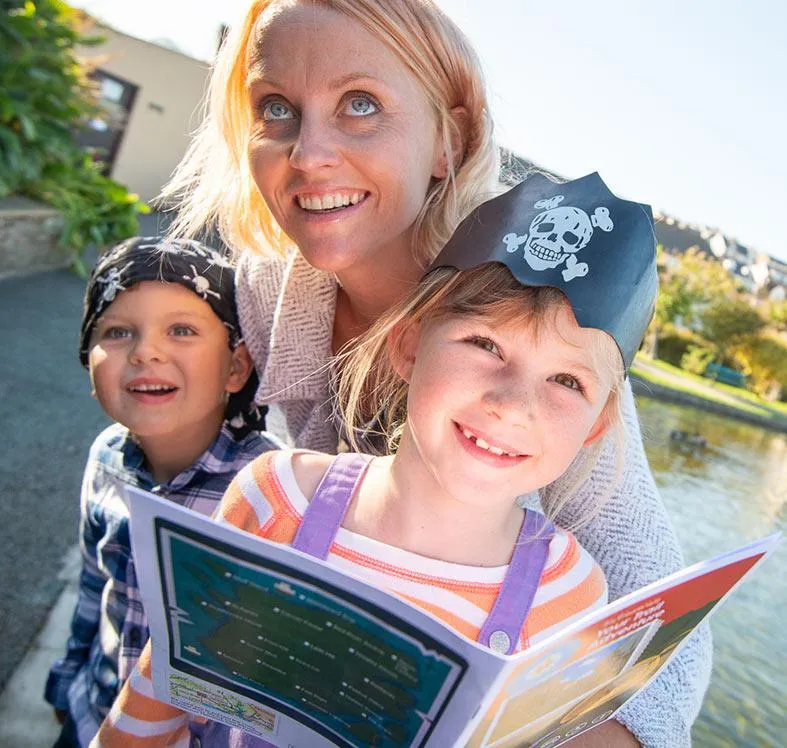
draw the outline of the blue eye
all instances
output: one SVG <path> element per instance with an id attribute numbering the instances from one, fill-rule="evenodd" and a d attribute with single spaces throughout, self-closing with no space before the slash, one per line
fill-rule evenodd
<path id="1" fill-rule="evenodd" d="M 124 339 L 130 337 L 132 333 L 130 329 L 116 326 L 114 326 L 106 329 L 103 334 L 103 337 L 112 340 Z"/>
<path id="2" fill-rule="evenodd" d="M 473 336 L 468 339 L 471 344 L 497 356 L 500 356 L 500 352 L 496 344 L 488 338 L 481 336 Z"/>
<path id="3" fill-rule="evenodd" d="M 345 110 L 348 115 L 354 117 L 362 117 L 377 113 L 380 109 L 379 105 L 370 97 L 365 95 L 355 95 L 349 99 Z"/>
<path id="4" fill-rule="evenodd" d="M 189 336 L 197 334 L 194 329 L 188 326 L 184 325 L 176 325 L 171 328 L 171 334 L 174 336 Z"/>
<path id="5" fill-rule="evenodd" d="M 272 101 L 264 104 L 262 111 L 263 119 L 267 121 L 284 120 L 294 119 L 294 115 L 290 108 L 284 103 L 280 101 Z"/>

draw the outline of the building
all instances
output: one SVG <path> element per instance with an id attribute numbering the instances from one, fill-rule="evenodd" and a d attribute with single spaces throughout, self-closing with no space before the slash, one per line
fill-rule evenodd
<path id="1" fill-rule="evenodd" d="M 191 134 L 200 122 L 199 107 L 206 88 L 209 71 L 209 63 L 192 58 L 178 51 L 124 34 L 100 24 L 95 31 L 106 40 L 101 46 L 82 49 L 82 54 L 97 66 L 91 77 L 96 79 L 106 114 L 88 123 L 88 128 L 78 135 L 79 142 L 86 146 L 99 149 L 101 159 L 106 162 L 106 173 L 149 202 L 156 197 L 185 153 Z"/>

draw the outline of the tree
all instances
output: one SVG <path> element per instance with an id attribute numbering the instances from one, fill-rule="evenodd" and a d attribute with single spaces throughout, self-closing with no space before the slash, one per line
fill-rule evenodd
<path id="1" fill-rule="evenodd" d="M 660 285 L 656 311 L 656 323 L 659 328 L 668 323 L 682 322 L 688 328 L 698 330 L 700 322 L 699 317 L 704 308 L 736 292 L 736 282 L 724 267 L 714 258 L 709 258 L 696 247 L 692 247 L 679 256 L 662 254 L 660 265 Z"/>
<path id="2" fill-rule="evenodd" d="M 719 353 L 719 358 L 723 361 L 730 350 L 748 338 L 754 338 L 766 326 L 766 322 L 757 310 L 743 296 L 734 296 L 717 300 L 700 313 L 700 320 L 702 328 L 702 335 L 716 347 Z"/>
<path id="3" fill-rule="evenodd" d="M 773 333 L 767 333 L 745 341 L 734 347 L 733 354 L 735 361 L 748 376 L 752 389 L 765 399 L 777 399 L 787 388 L 787 340 Z"/>
<path id="4" fill-rule="evenodd" d="M 120 184 L 102 175 L 100 165 L 74 143 L 73 134 L 92 115 L 99 111 L 85 65 L 76 57 L 76 46 L 99 43 L 100 39 L 83 36 L 88 17 L 60 0 L 4 0 L 4 12 L 0 17 L 0 197 L 17 194 L 43 201 L 60 210 L 66 220 L 61 242 L 72 250 L 75 263 L 79 267 L 79 255 L 90 242 L 105 246 L 138 232 L 137 214 L 148 210 L 136 195 L 131 194 Z"/>
<path id="5" fill-rule="evenodd" d="M 787 300 L 782 300 L 778 301 L 771 301 L 767 303 L 766 310 L 766 315 L 770 322 L 778 329 L 783 330 L 787 330 Z"/>

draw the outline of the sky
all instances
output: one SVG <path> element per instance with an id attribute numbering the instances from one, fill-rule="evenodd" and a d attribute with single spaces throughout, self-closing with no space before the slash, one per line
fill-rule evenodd
<path id="1" fill-rule="evenodd" d="M 572 179 L 596 170 L 619 196 L 647 203 L 683 221 L 718 228 L 741 243 L 787 261 L 787 42 L 787 3 L 762 0 L 436 0 L 469 37 L 479 53 L 487 77 L 499 143 L 542 166 Z M 204 60 L 213 57 L 220 22 L 231 24 L 241 15 L 249 0 L 139 0 L 119 3 L 115 0 L 72 0 L 72 4 L 87 10 L 119 30 L 144 39 L 167 42 L 187 54 Z"/>

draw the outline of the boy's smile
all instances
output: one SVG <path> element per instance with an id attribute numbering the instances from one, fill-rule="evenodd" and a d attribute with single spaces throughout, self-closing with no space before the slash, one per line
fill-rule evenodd
<path id="1" fill-rule="evenodd" d="M 131 381 L 127 386 L 127 391 L 135 397 L 142 404 L 160 404 L 168 401 L 174 397 L 179 388 L 174 384 L 163 380 L 146 377 L 140 377 Z"/>
<path id="2" fill-rule="evenodd" d="M 90 341 L 89 360 L 91 378 L 96 396 L 108 415 L 128 428 L 140 443 L 147 456 L 154 462 L 156 454 L 181 449 L 200 452 L 190 457 L 189 464 L 211 444 L 224 420 L 227 393 L 238 391 L 246 381 L 248 370 L 239 364 L 239 356 L 247 356 L 243 346 L 230 351 L 227 329 L 208 304 L 187 288 L 176 283 L 143 281 L 119 293 L 97 322 Z"/>

